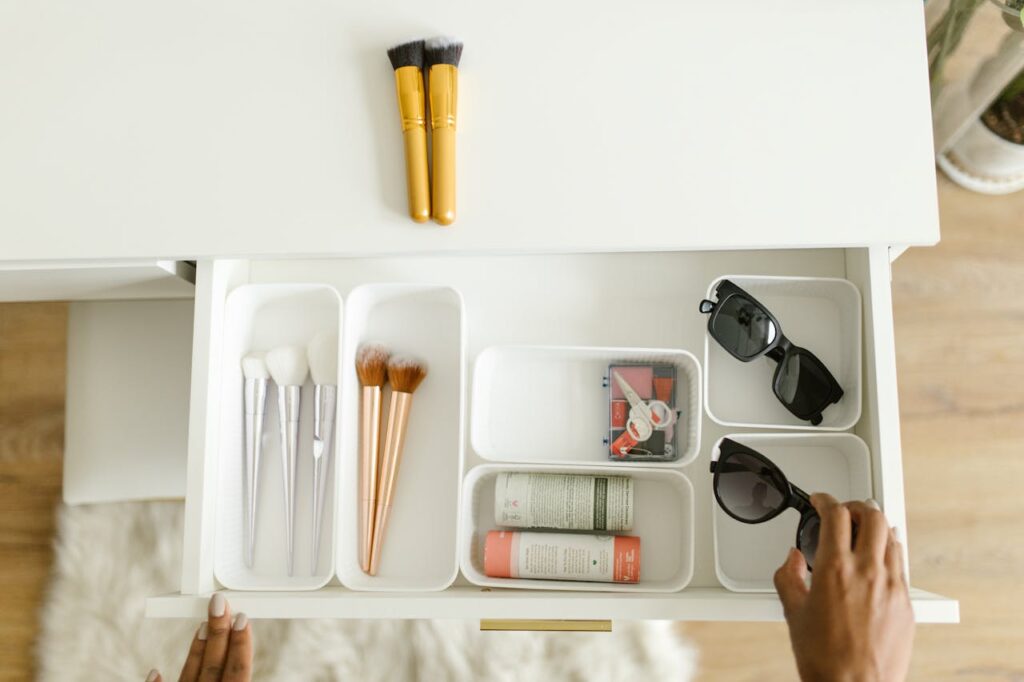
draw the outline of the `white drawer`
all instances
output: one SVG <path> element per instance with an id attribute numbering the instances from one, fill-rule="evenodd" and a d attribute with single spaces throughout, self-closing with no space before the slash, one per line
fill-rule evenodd
<path id="1" fill-rule="evenodd" d="M 419 282 L 455 286 L 465 297 L 469 360 L 465 384 L 472 381 L 472 361 L 483 348 L 498 344 L 538 344 L 682 348 L 702 358 L 706 319 L 696 309 L 710 282 L 725 273 L 846 278 L 859 288 L 863 301 L 863 412 L 852 432 L 863 438 L 871 452 L 872 486 L 891 523 L 905 532 L 906 522 L 898 411 L 888 247 L 819 250 L 723 251 L 575 255 L 445 256 L 303 260 L 200 260 L 197 271 L 182 593 L 152 597 L 146 605 L 149 617 L 202 617 L 210 592 L 220 589 L 213 571 L 215 508 L 213 477 L 217 470 L 218 396 L 224 302 L 229 291 L 243 283 L 312 282 L 332 284 L 344 297 L 357 285 L 374 282 Z M 660 594 L 503 590 L 474 587 L 460 574 L 451 588 L 438 592 L 399 593 L 351 591 L 335 581 L 323 589 L 306 592 L 227 592 L 233 607 L 255 618 L 655 619 L 690 620 L 780 620 L 783 614 L 775 594 L 736 594 L 723 588 L 715 576 L 712 530 L 712 499 L 708 463 L 709 449 L 721 435 L 743 429 L 720 426 L 702 414 L 701 450 L 697 460 L 680 469 L 695 489 L 695 547 L 693 579 L 683 591 Z M 948 622 L 959 620 L 957 601 L 915 589 L 911 593 L 919 621 Z M 661 315 L 649 324 L 612 324 L 616 312 L 630 309 L 630 318 Z M 471 450 L 467 420 L 464 420 L 465 470 L 484 461 Z"/>

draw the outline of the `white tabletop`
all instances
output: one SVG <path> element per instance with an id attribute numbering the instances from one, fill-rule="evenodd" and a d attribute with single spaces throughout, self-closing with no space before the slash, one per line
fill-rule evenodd
<path id="1" fill-rule="evenodd" d="M 933 243 L 939 239 L 921 0 L 645 1 L 592 0 L 446 1 L 113 0 L 9 0 L 0 7 L 0 260 L 459 252 L 556 252 Z M 406 218 L 401 138 L 391 70 L 384 48 L 407 38 L 441 32 L 466 41 L 460 76 L 457 223 L 451 228 L 415 224 Z"/>

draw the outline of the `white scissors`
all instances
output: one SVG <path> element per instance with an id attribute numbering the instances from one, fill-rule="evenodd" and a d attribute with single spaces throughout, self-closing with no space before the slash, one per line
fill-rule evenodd
<path id="1" fill-rule="evenodd" d="M 653 434 L 655 430 L 665 430 L 674 424 L 676 417 L 674 413 L 667 403 L 659 400 L 643 401 L 636 392 L 618 372 L 613 372 L 613 377 L 630 405 L 630 411 L 626 429 L 637 442 L 647 441 Z"/>

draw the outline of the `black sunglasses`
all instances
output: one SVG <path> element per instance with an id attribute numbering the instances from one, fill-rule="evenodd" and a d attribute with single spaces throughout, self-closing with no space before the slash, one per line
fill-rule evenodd
<path id="1" fill-rule="evenodd" d="M 803 555 L 809 569 L 813 570 L 820 532 L 820 518 L 810 502 L 809 495 L 789 481 L 779 467 L 761 453 L 730 439 L 726 438 L 721 441 L 719 459 L 710 463 L 710 469 L 713 474 L 713 491 L 718 504 L 731 517 L 746 524 L 757 524 L 771 520 L 791 507 L 801 513 L 796 535 L 796 547 Z"/>
<path id="2" fill-rule="evenodd" d="M 699 307 L 700 313 L 709 314 L 708 332 L 731 356 L 748 363 L 763 354 L 778 363 L 773 379 L 773 392 L 786 408 L 797 417 L 818 426 L 822 420 L 822 412 L 830 405 L 839 401 L 843 395 L 843 390 L 824 364 L 812 352 L 793 344 L 783 335 L 779 322 L 763 305 L 729 280 L 721 280 L 715 291 L 718 301 L 702 300 Z"/>

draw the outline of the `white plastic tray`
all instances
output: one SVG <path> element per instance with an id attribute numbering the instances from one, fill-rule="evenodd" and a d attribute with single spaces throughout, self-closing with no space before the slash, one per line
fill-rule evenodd
<path id="1" fill-rule="evenodd" d="M 294 548 L 295 554 L 294 575 L 287 576 L 282 467 L 281 463 L 276 388 L 270 381 L 267 398 L 257 509 L 256 543 L 253 568 L 244 566 L 244 515 L 243 502 L 244 422 L 242 357 L 251 351 L 266 351 L 281 345 L 307 345 L 315 334 L 329 329 L 341 333 L 342 299 L 333 287 L 321 284 L 255 284 L 238 287 L 226 299 L 219 416 L 219 439 L 214 574 L 226 588 L 241 590 L 314 590 L 328 583 L 334 573 L 334 508 L 330 469 L 326 495 L 318 566 L 312 568 L 312 443 L 313 385 L 310 379 L 303 385 L 298 461 Z M 334 453 L 338 442 L 336 428 Z"/>
<path id="2" fill-rule="evenodd" d="M 532 346 L 498 346 L 485 349 L 477 358 L 474 368 L 471 419 L 471 438 L 474 451 L 486 460 L 554 464 L 612 464 L 620 467 L 629 464 L 653 468 L 682 467 L 694 460 L 699 453 L 701 421 L 701 372 L 697 359 L 688 351 L 662 349 Z M 607 390 L 601 385 L 609 366 L 618 362 L 657 362 L 674 364 L 677 370 L 676 402 L 681 414 L 676 430 L 676 443 L 681 457 L 669 462 L 610 462 L 608 445 L 603 442 L 609 431 L 609 406 Z"/>
<path id="3" fill-rule="evenodd" d="M 686 477 L 674 470 L 611 466 L 596 467 L 499 464 L 485 464 L 473 468 L 466 475 L 463 494 L 460 561 L 463 573 L 471 583 L 488 587 L 551 590 L 614 592 L 676 592 L 686 587 L 693 575 L 694 557 L 694 510 L 692 485 Z M 487 577 L 483 571 L 483 546 L 487 533 L 498 528 L 494 519 L 494 487 L 497 474 L 504 471 L 621 475 L 633 477 L 635 509 L 633 530 L 626 534 L 641 537 L 640 581 L 634 584 L 495 578 Z"/>
<path id="4" fill-rule="evenodd" d="M 817 434 L 738 434 L 726 436 L 763 454 L 779 466 L 790 481 L 808 493 L 827 492 L 841 501 L 872 498 L 870 455 L 867 445 L 857 436 L 846 433 Z M 724 587 L 735 592 L 774 592 L 773 574 L 783 562 L 789 549 L 795 544 L 799 515 L 795 510 L 788 510 L 768 522 L 757 524 L 746 524 L 729 517 L 711 496 L 716 574 Z M 711 460 L 718 460 L 721 438 L 712 448 Z"/>
<path id="5" fill-rule="evenodd" d="M 770 310 L 779 322 L 785 335 L 795 344 L 811 351 L 828 367 L 844 390 L 843 399 L 823 412 L 822 424 L 815 426 L 792 415 L 772 392 L 772 381 L 777 365 L 773 360 L 763 357 L 750 362 L 742 362 L 734 358 L 706 333 L 705 338 L 705 400 L 709 417 L 721 425 L 742 427 L 842 431 L 852 428 L 860 418 L 862 402 L 861 391 L 861 296 L 856 286 L 845 279 L 808 277 L 772 277 L 736 275 L 718 277 L 708 288 L 707 298 L 715 300 L 714 289 L 722 279 L 728 279 L 749 293 Z"/>
<path id="6" fill-rule="evenodd" d="M 452 287 L 417 284 L 369 284 L 352 289 L 347 301 L 342 361 L 342 410 L 338 486 L 342 492 L 339 513 L 338 575 L 343 585 L 353 590 L 402 591 L 433 591 L 446 589 L 457 576 L 457 535 L 460 483 L 463 455 L 464 372 L 466 339 L 462 296 Z M 366 342 L 383 344 L 396 354 L 412 354 L 426 362 L 429 374 L 415 393 L 391 516 L 388 524 L 378 574 L 371 577 L 360 569 L 358 547 L 358 430 L 360 389 L 354 361 L 359 346 Z M 384 416 L 386 420 L 388 396 L 385 392 Z"/>

